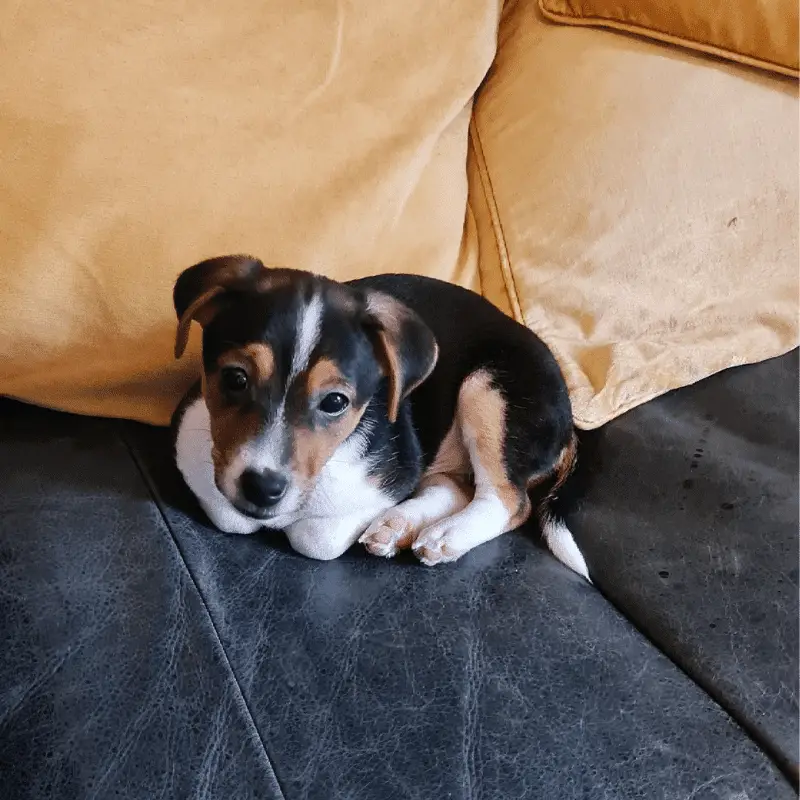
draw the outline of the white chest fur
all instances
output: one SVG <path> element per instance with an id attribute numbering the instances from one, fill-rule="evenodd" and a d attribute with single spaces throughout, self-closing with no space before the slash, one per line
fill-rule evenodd
<path id="1" fill-rule="evenodd" d="M 176 463 L 187 484 L 214 525 L 226 533 L 249 534 L 264 527 L 284 530 L 293 549 L 311 558 L 326 560 L 336 558 L 351 546 L 374 519 L 395 503 L 369 479 L 364 439 L 356 433 L 336 450 L 320 474 L 314 488 L 300 509 L 296 512 L 262 522 L 243 515 L 225 498 L 216 486 L 211 452 L 212 448 L 209 413 L 203 398 L 199 397 L 186 410 L 180 422 L 176 439 Z"/>

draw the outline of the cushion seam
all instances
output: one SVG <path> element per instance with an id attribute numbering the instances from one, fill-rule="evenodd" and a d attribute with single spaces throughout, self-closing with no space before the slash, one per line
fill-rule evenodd
<path id="1" fill-rule="evenodd" d="M 469 233 L 469 224 L 471 220 L 471 223 L 477 239 L 477 220 L 469 197 L 467 197 L 465 223 L 463 233 L 465 243 Z M 485 297 L 483 272 L 480 268 L 480 254 L 478 245 L 478 255 L 477 253 L 478 264 L 476 272 L 478 284 L 479 293 Z"/>
<path id="2" fill-rule="evenodd" d="M 716 56 L 732 62 L 762 69 L 785 76 L 796 78 L 800 75 L 798 68 L 741 52 L 737 50 L 691 38 L 686 35 L 673 34 L 637 21 L 628 21 L 597 15 L 585 16 L 573 15 L 555 11 L 545 7 L 544 0 L 539 0 L 539 8 L 544 17 L 551 21 L 567 25 L 606 27 L 648 39 L 664 42 L 691 50 Z"/>
<path id="3" fill-rule="evenodd" d="M 530 328 L 521 307 L 520 296 L 513 270 L 511 266 L 507 242 L 500 216 L 496 197 L 486 161 L 476 120 L 473 114 L 469 128 L 469 137 L 477 166 L 495 240 L 507 296 L 513 313 L 518 322 Z M 574 422 L 578 428 L 590 429 L 606 423 L 605 419 L 597 425 L 591 425 L 591 422 L 574 416 Z M 536 333 L 544 342 L 547 338 L 547 325 L 536 326 Z M 560 355 L 550 343 L 545 341 L 545 343 L 561 364 Z"/>
<path id="4" fill-rule="evenodd" d="M 260 747 L 275 789 L 282 800 L 286 800 L 286 796 L 281 786 L 265 743 L 243 691 L 242 687 L 225 648 L 205 597 L 193 573 L 188 564 L 165 512 L 161 498 L 153 482 L 134 449 L 118 424 L 115 431 L 132 460 L 142 480 L 156 507 L 185 571 L 188 576 L 206 614 L 215 641 L 224 660 L 224 664 L 232 680 L 242 709 Z"/>
<path id="5" fill-rule="evenodd" d="M 510 262 L 507 243 L 499 213 L 493 187 L 486 163 L 482 143 L 473 112 L 469 127 L 469 136 L 476 162 L 495 240 L 505 287 L 512 311 L 517 321 L 526 324 L 519 300 L 519 296 Z"/>
<path id="6" fill-rule="evenodd" d="M 613 591 L 614 586 L 607 587 L 597 582 L 596 587 L 604 599 L 656 650 L 660 653 L 713 703 L 739 727 L 744 734 L 776 769 L 789 784 L 795 787 L 796 781 L 783 755 L 761 731 L 757 723 L 752 722 L 737 710 L 735 703 L 730 700 L 725 691 L 714 680 L 703 675 L 702 669 L 692 665 L 691 656 L 680 644 L 676 646 L 668 641 L 671 631 L 667 628 L 661 633 L 636 611 L 635 598 L 617 597 Z"/>

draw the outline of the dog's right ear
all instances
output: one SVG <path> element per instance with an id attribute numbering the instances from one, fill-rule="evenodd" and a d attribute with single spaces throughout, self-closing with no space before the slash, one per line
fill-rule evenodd
<path id="1" fill-rule="evenodd" d="M 371 339 L 379 362 L 389 382 L 388 415 L 389 421 L 394 423 L 397 419 L 401 402 L 416 388 L 427 379 L 437 363 L 439 350 L 434 334 L 418 315 L 397 299 L 378 291 L 370 290 L 365 294 L 366 308 L 366 328 Z"/>
<path id="2" fill-rule="evenodd" d="M 184 270 L 177 279 L 173 292 L 173 301 L 178 320 L 175 345 L 175 359 L 182 357 L 188 342 L 191 323 L 196 320 L 201 326 L 207 325 L 219 310 L 219 298 L 224 292 L 235 289 L 251 289 L 266 269 L 261 260 L 245 255 L 231 255 L 206 260 Z"/>

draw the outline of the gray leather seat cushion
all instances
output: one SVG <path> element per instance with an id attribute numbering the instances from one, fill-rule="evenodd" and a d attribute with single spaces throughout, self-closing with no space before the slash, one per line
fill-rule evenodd
<path id="1" fill-rule="evenodd" d="M 780 595 L 756 589 L 772 575 L 764 565 L 748 605 L 724 570 L 707 571 L 708 551 L 679 539 L 707 525 L 676 527 L 660 498 L 668 477 L 644 420 L 630 429 L 632 414 L 608 427 L 594 450 L 617 481 L 598 473 L 573 521 L 604 592 L 669 653 L 660 652 L 596 590 L 560 566 L 528 536 L 504 536 L 451 565 L 428 569 L 409 559 L 384 562 L 354 550 L 333 563 L 312 562 L 289 551 L 280 534 L 229 537 L 210 529 L 172 467 L 167 432 L 124 423 L 80 419 L 0 402 L 0 728 L 0 768 L 3 798 L 298 798 L 364 800 L 400 798 L 790 798 L 796 795 L 764 752 L 717 703 L 669 659 L 692 653 L 705 623 L 730 618 L 729 641 L 733 649 L 762 635 L 757 613 L 775 620 Z M 707 473 L 727 489 L 731 462 L 744 477 L 768 468 L 757 447 L 711 471 L 717 446 L 705 444 L 688 491 Z M 760 730 L 730 699 L 725 659 L 718 657 L 719 673 L 693 671 L 755 734 L 778 729 L 767 719 L 783 706 L 765 707 Z M 696 448 L 691 423 L 664 425 L 662 409 L 654 422 L 666 452 Z M 627 550 L 613 539 L 625 515 L 647 533 L 623 570 Z M 735 420 L 720 416 L 702 423 L 730 435 L 750 441 Z M 721 515 L 718 529 L 732 529 L 744 560 L 753 541 Z M 706 504 L 686 500 L 686 518 L 713 512 L 711 494 Z M 624 484 L 616 452 L 638 459 Z M 689 599 L 697 582 L 708 588 L 707 606 Z M 713 500 L 719 505 L 739 500 L 726 492 Z M 767 662 L 747 658 L 769 679 Z M 660 403 L 673 408 L 681 393 Z M 661 543 L 674 533 L 673 551 Z"/>
<path id="2" fill-rule="evenodd" d="M 570 521 L 598 585 L 614 604 L 731 713 L 789 773 L 796 771 L 798 739 L 798 355 L 796 350 L 783 358 L 727 371 L 644 406 L 611 423 L 595 435 L 582 455 L 591 485 Z"/>
<path id="3" fill-rule="evenodd" d="M 281 797 L 269 762 L 197 588 L 113 423 L 67 417 L 0 402 L 0 755 L 0 796 L 5 800 L 57 800 L 136 798 L 237 798 L 275 800 Z"/>
<path id="4" fill-rule="evenodd" d="M 226 537 L 184 512 L 194 504 L 163 463 L 158 438 L 139 428 L 131 434 L 134 448 L 152 479 L 167 520 L 210 611 L 287 798 L 556 798 L 579 797 L 650 798 L 791 796 L 790 788 L 723 711 L 591 588 L 522 535 L 501 537 L 455 564 L 430 570 L 409 559 L 386 561 L 364 556 L 358 547 L 333 563 L 310 562 L 289 552 L 280 534 Z"/>

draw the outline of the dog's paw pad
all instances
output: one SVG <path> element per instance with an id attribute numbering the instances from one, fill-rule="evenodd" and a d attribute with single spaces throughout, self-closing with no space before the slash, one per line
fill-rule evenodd
<path id="1" fill-rule="evenodd" d="M 398 550 L 409 545 L 413 534 L 411 523 L 400 514 L 390 512 L 386 515 L 380 517 L 372 523 L 359 540 L 371 554 L 388 558 L 394 556 Z"/>
<path id="2" fill-rule="evenodd" d="M 442 525 L 435 525 L 422 531 L 412 546 L 413 551 L 422 563 L 428 566 L 452 562 L 461 557 L 465 551 L 456 546 L 457 533 Z"/>

